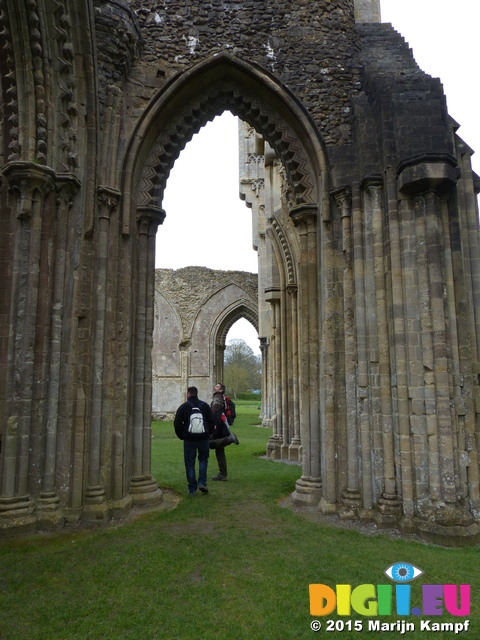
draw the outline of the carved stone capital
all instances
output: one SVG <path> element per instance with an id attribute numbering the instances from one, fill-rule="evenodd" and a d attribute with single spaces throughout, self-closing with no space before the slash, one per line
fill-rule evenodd
<path id="1" fill-rule="evenodd" d="M 365 196 L 368 200 L 368 203 L 371 209 L 381 209 L 381 203 L 383 187 L 383 181 L 381 176 L 371 176 L 366 178 L 362 182 L 361 187 L 365 194 Z"/>
<path id="2" fill-rule="evenodd" d="M 163 222 L 166 216 L 166 213 L 163 209 L 151 206 L 139 206 L 137 209 L 137 218 L 139 233 L 141 235 L 155 235 L 159 225 L 163 224 Z"/>
<path id="3" fill-rule="evenodd" d="M 381 174 L 371 174 L 364 177 L 360 185 L 361 190 L 366 190 L 370 187 L 383 187 L 384 182 L 383 178 Z"/>
<path id="4" fill-rule="evenodd" d="M 332 196 L 334 197 L 336 203 L 340 210 L 341 214 L 341 218 L 347 217 L 351 217 L 352 213 L 352 192 L 350 186 L 346 186 L 332 192 Z"/>
<path id="5" fill-rule="evenodd" d="M 298 285 L 296 284 L 288 284 L 286 288 L 286 290 L 290 297 L 294 300 L 296 299 L 298 292 Z"/>
<path id="6" fill-rule="evenodd" d="M 340 211 L 340 216 L 342 223 L 342 249 L 344 253 L 351 254 L 351 229 L 352 207 L 352 188 L 348 185 L 335 190 L 331 193 Z"/>
<path id="7" fill-rule="evenodd" d="M 296 205 L 290 209 L 290 216 L 295 226 L 305 225 L 308 227 L 314 225 L 316 222 L 318 214 L 318 206 L 313 203 L 303 203 L 305 204 Z"/>
<path id="8" fill-rule="evenodd" d="M 29 218 L 31 214 L 33 198 L 35 192 L 40 192 L 43 198 L 54 187 L 56 175 L 54 171 L 50 168 L 36 163 L 24 161 L 15 161 L 7 164 L 4 168 L 2 172 L 8 183 L 9 189 L 17 194 L 19 204 L 17 217 L 20 219 Z"/>
<path id="9" fill-rule="evenodd" d="M 110 219 L 112 212 L 115 211 L 120 200 L 121 194 L 118 190 L 105 186 L 97 186 L 97 201 L 99 213 L 99 217 Z"/>
<path id="10" fill-rule="evenodd" d="M 81 182 L 74 174 L 68 173 L 58 174 L 55 179 L 55 185 L 57 204 L 59 207 L 63 205 L 64 207 L 69 208 L 72 206 L 74 197 L 81 187 Z"/>

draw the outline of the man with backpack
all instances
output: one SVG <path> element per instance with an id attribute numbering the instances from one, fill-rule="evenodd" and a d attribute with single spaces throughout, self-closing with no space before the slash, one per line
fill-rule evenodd
<path id="1" fill-rule="evenodd" d="M 215 422 L 213 412 L 209 405 L 198 398 L 198 389 L 192 386 L 187 389 L 187 401 L 178 408 L 174 420 L 175 433 L 179 439 L 183 440 L 184 446 L 184 459 L 189 495 L 195 495 L 197 488 L 203 493 L 208 493 L 207 482 L 207 472 L 209 453 L 210 449 L 209 444 L 210 434 L 214 431 Z M 199 460 L 198 483 L 196 477 L 195 466 L 197 451 Z"/>
<path id="2" fill-rule="evenodd" d="M 214 387 L 214 392 L 211 405 L 215 421 L 214 429 L 210 441 L 210 448 L 215 450 L 217 462 L 219 467 L 219 473 L 211 479 L 218 481 L 227 481 L 227 465 L 225 453 L 225 447 L 233 443 L 238 445 L 239 441 L 236 436 L 230 429 L 236 416 L 235 406 L 229 397 L 224 395 L 226 389 L 223 384 L 217 383 Z"/>

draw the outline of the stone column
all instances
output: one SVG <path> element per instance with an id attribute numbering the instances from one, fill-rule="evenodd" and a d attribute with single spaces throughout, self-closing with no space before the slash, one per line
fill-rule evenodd
<path id="1" fill-rule="evenodd" d="M 6 435 L 0 501 L 0 529 L 12 528 L 28 530 L 37 526 L 33 503 L 28 492 L 33 389 L 34 383 L 35 347 L 41 247 L 42 216 L 46 194 L 53 188 L 55 174 L 51 169 L 34 163 L 19 161 L 7 164 L 3 171 L 11 191 L 17 195 L 17 211 L 18 227 L 15 240 L 9 325 L 11 329 L 8 350 L 8 363 L 5 410 L 6 420 Z"/>
<path id="2" fill-rule="evenodd" d="M 455 471 L 457 478 L 457 500 L 463 500 L 478 493 L 478 464 L 471 464 L 471 459 L 467 452 L 469 441 L 469 432 L 472 428 L 473 408 L 473 397 L 470 380 L 466 385 L 466 377 L 462 371 L 460 339 L 459 333 L 462 329 L 458 326 L 465 321 L 457 317 L 456 305 L 465 295 L 464 287 L 460 286 L 457 292 L 455 288 L 455 280 L 452 245 L 455 243 L 450 234 L 450 218 L 456 218 L 455 214 L 451 212 L 452 204 L 442 200 L 441 207 L 441 218 L 444 252 L 444 263 L 446 287 L 447 309 L 447 318 L 446 325 L 448 330 L 451 367 L 450 377 L 451 381 L 451 390 L 454 400 L 452 407 L 452 423 L 454 427 L 454 457 Z M 473 499 L 469 509 L 472 513 L 476 507 Z M 462 393 L 465 386 L 469 389 L 466 394 Z"/>
<path id="3" fill-rule="evenodd" d="M 214 385 L 220 380 L 223 384 L 224 376 L 224 363 L 225 345 L 216 345 L 215 364 L 213 372 L 214 378 Z"/>
<path id="4" fill-rule="evenodd" d="M 444 233 L 450 237 L 451 259 L 451 284 L 456 294 L 451 296 L 450 310 L 451 325 L 456 327 L 456 339 L 452 336 L 458 346 L 459 369 L 456 382 L 456 403 L 461 409 L 459 418 L 464 429 L 464 452 L 458 452 L 466 466 L 467 483 L 466 490 L 472 512 L 480 513 L 480 505 L 479 462 L 478 449 L 480 442 L 480 389 L 479 382 L 480 366 L 478 361 L 480 330 L 478 330 L 480 297 L 476 291 L 480 278 L 480 254 L 478 224 L 478 214 L 473 189 L 470 153 L 467 158 L 462 158 L 462 178 L 460 182 L 461 191 L 457 201 L 453 201 L 444 212 Z"/>
<path id="5" fill-rule="evenodd" d="M 86 431 L 87 431 L 86 416 L 86 399 L 83 387 L 79 386 L 76 391 L 72 446 L 71 509 L 80 518 L 83 505 L 84 479 L 83 476 L 85 461 Z"/>
<path id="6" fill-rule="evenodd" d="M 283 398 L 282 375 L 282 349 L 281 332 L 282 328 L 281 309 L 281 303 L 280 298 L 273 302 L 272 308 L 275 319 L 274 338 L 274 347 L 275 351 L 274 355 L 275 379 L 275 407 L 274 411 L 275 419 L 275 429 L 274 436 L 277 440 L 278 446 L 277 456 L 281 458 L 282 431 L 283 423 L 283 406 L 282 402 Z"/>
<path id="7" fill-rule="evenodd" d="M 149 373 L 145 377 L 144 395 L 143 438 L 142 475 L 145 477 L 151 477 L 151 432 L 152 410 L 152 357 L 154 324 L 155 268 L 155 263 L 156 235 L 159 224 L 163 223 L 164 217 L 163 212 L 150 220 L 147 242 L 147 255 L 146 310 L 145 353 L 145 371 Z"/>
<path id="8" fill-rule="evenodd" d="M 181 373 L 181 387 L 184 396 L 186 393 L 186 391 L 189 385 L 190 363 L 191 353 L 191 340 L 186 340 L 179 345 Z"/>
<path id="9" fill-rule="evenodd" d="M 265 419 L 268 415 L 267 409 L 268 395 L 268 385 L 267 381 L 268 377 L 268 339 L 265 337 L 259 337 L 261 357 L 262 357 L 262 375 L 261 379 L 262 389 L 261 417 L 263 425 Z"/>
<path id="10" fill-rule="evenodd" d="M 282 289 L 279 312 L 280 320 L 280 329 L 279 333 L 280 339 L 280 384 L 281 420 L 281 435 L 282 439 L 281 452 L 281 459 L 288 459 L 290 439 L 289 428 L 290 419 L 289 412 L 289 392 L 288 369 L 288 356 L 289 348 L 287 340 L 287 331 L 288 327 L 287 318 L 287 308 L 286 291 Z"/>
<path id="11" fill-rule="evenodd" d="M 471 153 L 467 152 L 462 156 L 461 169 L 462 203 L 463 211 L 461 215 L 464 241 L 463 248 L 465 255 L 465 261 L 469 264 L 464 266 L 469 278 L 468 286 L 470 301 L 469 319 L 471 324 L 471 347 L 473 351 L 473 358 L 477 363 L 480 359 L 480 313 L 475 311 L 479 309 L 480 301 L 480 245 L 478 203 L 478 181 L 471 167 Z"/>
<path id="12" fill-rule="evenodd" d="M 463 268 L 468 271 L 469 251 L 467 234 L 463 235 L 457 221 L 463 217 L 462 207 L 457 204 L 456 197 L 459 192 L 456 169 L 450 161 L 437 162 L 406 166 L 397 177 L 397 185 L 401 193 L 409 197 L 401 200 L 405 218 L 411 214 L 412 206 L 415 215 L 418 261 L 419 300 L 414 301 L 421 309 L 426 425 L 428 445 L 428 501 L 423 499 L 416 486 L 412 486 L 411 492 L 415 515 L 414 525 L 421 536 L 435 541 L 445 539 L 454 534 L 465 541 L 470 535 L 478 539 L 480 529 L 465 504 L 466 488 L 460 484 L 466 481 L 466 474 L 459 467 L 472 462 L 464 448 L 469 440 L 468 430 L 472 427 L 467 406 L 457 388 L 462 386 L 462 371 L 476 373 L 476 362 L 472 363 L 476 333 L 475 324 L 471 322 L 470 331 L 466 330 L 468 310 L 473 309 L 467 301 Z M 400 523 L 404 531 L 413 529 L 405 494 L 410 500 L 410 488 L 405 483 L 405 470 L 402 457 L 402 489 L 405 520 Z M 406 451 L 407 438 L 403 436 L 403 424 L 399 423 L 402 456 Z M 473 493 L 477 491 L 476 482 L 477 476 L 473 473 Z M 474 236 L 478 239 L 478 220 Z M 391 176 L 391 188 L 393 197 L 393 176 Z M 399 400 L 401 387 L 399 380 Z"/>
<path id="13" fill-rule="evenodd" d="M 95 278 L 95 305 L 94 326 L 93 371 L 90 428 L 88 444 L 88 478 L 84 508 L 82 515 L 82 519 L 97 521 L 106 520 L 109 516 L 109 509 L 106 499 L 106 494 L 101 475 L 101 460 L 102 438 L 102 411 L 104 376 L 105 348 L 105 334 L 107 299 L 108 256 L 110 229 L 110 220 L 112 213 L 117 207 L 120 195 L 118 191 L 105 187 L 97 187 L 97 212 Z"/>
<path id="14" fill-rule="evenodd" d="M 465 432 L 466 422 L 465 417 L 471 410 L 471 403 L 468 408 L 462 393 L 462 387 L 464 383 L 464 378 L 461 371 L 458 327 L 456 315 L 456 300 L 452 259 L 452 240 L 450 236 L 449 221 L 450 213 L 448 204 L 444 199 L 441 203 L 440 220 L 444 258 L 443 262 L 445 278 L 446 306 L 446 322 L 449 358 L 451 363 L 450 368 L 450 392 L 454 402 L 451 406 L 452 423 L 454 427 L 454 438 L 455 472 L 457 476 L 457 499 L 467 498 L 468 493 L 466 489 L 467 483 L 467 471 L 464 465 L 465 460 Z M 460 289 L 459 296 L 463 296 L 464 292 Z"/>
<path id="15" fill-rule="evenodd" d="M 316 205 L 306 204 L 294 207 L 289 214 L 298 230 L 300 247 L 299 286 L 300 315 L 301 319 L 300 369 L 299 374 L 301 392 L 300 397 L 301 402 L 300 409 L 302 436 L 302 477 L 297 481 L 293 499 L 300 504 L 319 504 L 322 492 L 322 485 L 320 467 L 320 423 L 319 400 L 319 366 L 318 317 L 319 311 L 317 302 L 318 296 L 317 273 L 318 268 L 317 225 L 318 210 Z"/>
<path id="16" fill-rule="evenodd" d="M 272 429 L 273 434 L 276 434 L 276 381 L 275 354 L 275 322 L 273 310 L 270 311 L 271 317 L 270 335 L 269 344 L 269 365 L 268 369 L 269 373 L 268 378 L 268 407 L 269 407 L 268 411 L 269 425 Z"/>
<path id="17" fill-rule="evenodd" d="M 53 295 L 51 315 L 50 359 L 47 401 L 47 421 L 45 441 L 45 457 L 41 491 L 38 502 L 39 524 L 41 528 L 55 528 L 63 526 L 64 515 L 56 491 L 55 483 L 57 448 L 57 434 L 59 403 L 63 324 L 64 312 L 64 291 L 67 262 L 66 260 L 69 211 L 73 203 L 73 199 L 80 186 L 78 179 L 73 175 L 57 176 L 56 184 L 57 200 L 57 215 L 55 237 L 55 267 L 53 279 Z"/>
<path id="18" fill-rule="evenodd" d="M 402 271 L 401 242 L 396 172 L 394 168 L 388 168 L 387 173 L 387 214 L 391 260 L 391 282 L 393 315 L 394 357 L 395 367 L 392 372 L 397 393 L 396 405 L 399 439 L 399 460 L 404 518 L 401 523 L 402 529 L 406 532 L 414 530 L 414 491 L 412 469 L 412 457 L 410 435 L 410 422 L 409 418 L 410 410 L 408 394 L 407 366 L 405 321 L 404 316 L 404 292 Z"/>
<path id="19" fill-rule="evenodd" d="M 334 226 L 330 213 L 330 202 L 326 202 L 322 215 L 322 238 L 321 242 L 322 260 L 322 269 L 321 348 L 320 353 L 321 373 L 320 386 L 322 406 L 320 415 L 321 419 L 321 431 L 322 445 L 321 449 L 322 477 L 322 497 L 319 508 L 323 513 L 331 513 L 337 511 L 340 494 L 339 484 L 342 480 L 337 473 L 339 462 L 339 443 L 337 419 L 336 414 L 337 394 L 344 392 L 338 389 L 337 370 L 338 351 L 337 338 L 342 331 L 338 326 L 338 281 L 340 277 L 338 266 L 339 258 Z M 342 442 L 341 449 L 345 448 Z M 342 457 L 347 456 L 342 452 Z"/>
<path id="20" fill-rule="evenodd" d="M 138 209 L 137 281 L 136 319 L 135 332 L 133 430 L 132 477 L 130 483 L 130 490 L 134 504 L 150 504 L 162 500 L 162 494 L 155 479 L 151 476 L 150 453 L 145 453 L 151 449 L 150 427 L 146 428 L 147 420 L 151 421 L 151 386 L 148 382 L 151 378 L 151 354 L 147 355 L 147 350 L 151 349 L 151 336 L 149 332 L 153 331 L 153 301 L 155 244 L 154 239 L 158 226 L 164 221 L 165 213 L 162 209 L 143 207 Z"/>
<path id="21" fill-rule="evenodd" d="M 293 425 L 293 437 L 289 447 L 289 459 L 297 461 L 300 460 L 301 452 L 301 436 L 299 406 L 299 370 L 298 353 L 299 349 L 298 340 L 298 320 L 297 297 L 297 285 L 287 285 L 290 302 L 290 313 L 291 325 L 290 330 L 291 352 L 292 397 L 291 418 Z"/>
<path id="22" fill-rule="evenodd" d="M 375 287 L 379 370 L 380 401 L 382 429 L 384 492 L 378 502 L 379 515 L 375 514 L 378 527 L 396 524 L 401 509 L 396 482 L 395 469 L 392 411 L 390 359 L 390 348 L 388 330 L 387 305 L 387 293 L 385 277 L 385 259 L 383 229 L 382 202 L 382 181 L 369 181 L 365 186 L 365 192 L 366 206 L 371 210 L 372 226 Z"/>
<path id="23" fill-rule="evenodd" d="M 444 295 L 445 278 L 442 262 L 443 251 L 441 209 L 440 199 L 433 190 L 425 195 L 428 267 L 431 296 L 433 348 L 439 445 L 439 451 L 441 470 L 443 500 L 447 503 L 453 504 L 457 502 L 453 461 L 452 418 L 450 410 L 449 369 L 445 320 Z"/>
<path id="24" fill-rule="evenodd" d="M 282 385 L 281 344 L 280 291 L 277 289 L 270 289 L 265 292 L 265 299 L 271 305 L 272 323 L 272 333 L 269 352 L 270 354 L 270 410 L 271 425 L 273 429 L 273 433 L 267 444 L 267 456 L 276 459 L 281 459 L 282 433 L 282 396 L 283 392 Z"/>
<path id="25" fill-rule="evenodd" d="M 370 451 L 373 445 L 371 430 L 371 418 L 369 404 L 369 364 L 365 277 L 365 237 L 363 220 L 364 214 L 362 210 L 359 185 L 355 183 L 352 194 L 352 219 L 355 301 L 357 360 L 357 416 L 359 435 L 359 450 L 361 465 L 361 482 L 362 504 L 365 509 L 369 510 L 373 507 L 372 484 L 372 465 Z"/>
<path id="26" fill-rule="evenodd" d="M 440 467 L 438 457 L 438 433 L 434 368 L 431 293 L 428 270 L 428 249 L 426 225 L 425 205 L 424 196 L 416 196 L 412 202 L 405 201 L 402 213 L 405 220 L 413 219 L 412 225 L 414 229 L 405 232 L 411 245 L 409 256 L 416 254 L 416 262 L 404 266 L 408 283 L 406 287 L 407 300 L 414 300 L 418 303 L 407 305 L 407 317 L 409 321 L 409 347 L 411 360 L 409 380 L 409 395 L 411 399 L 411 427 L 413 442 L 413 451 L 416 473 L 416 500 L 426 504 L 429 499 L 439 502 L 442 498 Z M 409 263 L 409 259 L 405 255 L 404 262 Z M 411 241 L 416 235 L 416 242 Z M 418 321 L 414 314 L 418 314 Z"/>
<path id="27" fill-rule="evenodd" d="M 359 485 L 359 454 L 357 428 L 356 380 L 357 376 L 357 355 L 355 321 L 355 296 L 353 266 L 352 212 L 351 208 L 352 202 L 350 189 L 342 189 L 334 194 L 335 200 L 340 211 L 342 227 L 342 250 L 345 257 L 343 279 L 344 350 L 346 405 L 347 481 L 347 487 L 342 493 L 344 508 L 341 515 L 355 515 L 355 510 L 361 505 L 361 495 Z M 356 259 L 361 260 L 361 255 L 359 256 L 357 251 Z M 356 239 L 361 242 L 361 237 Z"/>

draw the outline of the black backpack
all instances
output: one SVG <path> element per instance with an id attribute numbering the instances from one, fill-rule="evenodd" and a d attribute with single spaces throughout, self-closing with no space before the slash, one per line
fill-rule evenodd
<path id="1" fill-rule="evenodd" d="M 235 403 L 227 396 L 225 396 L 225 412 L 226 416 L 229 426 L 232 426 L 234 421 L 236 417 Z"/>
<path id="2" fill-rule="evenodd" d="M 192 409 L 187 430 L 189 434 L 196 435 L 201 435 L 207 432 L 205 425 L 203 414 L 199 408 L 206 403 L 201 402 L 200 407 L 194 406 L 192 402 L 187 401 L 192 408 Z"/>

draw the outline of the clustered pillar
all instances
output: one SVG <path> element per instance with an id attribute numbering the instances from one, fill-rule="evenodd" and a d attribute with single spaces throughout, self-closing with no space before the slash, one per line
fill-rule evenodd
<path id="1" fill-rule="evenodd" d="M 151 355 L 154 317 L 155 255 L 155 238 L 158 227 L 164 220 L 166 213 L 162 210 L 139 208 L 137 217 L 138 229 L 137 262 L 138 286 L 136 307 L 137 311 L 135 329 L 134 409 L 132 461 L 132 478 L 130 484 L 130 490 L 134 504 L 146 504 L 158 501 L 161 495 L 157 482 L 151 475 L 151 432 L 152 396 L 151 375 L 146 376 L 144 371 L 152 369 L 152 359 Z"/>
<path id="2" fill-rule="evenodd" d="M 92 306 L 77 288 L 76 269 L 83 270 L 78 263 L 78 237 L 76 233 L 80 182 L 74 174 L 60 174 L 34 163 L 12 161 L 3 171 L 13 195 L 12 206 L 16 206 L 16 220 L 7 381 L 0 503 L 0 529 L 2 533 L 43 529 L 56 529 L 73 520 L 105 521 L 114 513 L 125 513 L 132 504 L 144 505 L 160 502 L 163 495 L 151 473 L 151 386 L 145 383 L 145 369 L 151 366 L 153 321 L 155 233 L 164 216 L 162 211 L 139 211 L 138 233 L 118 239 L 120 192 L 109 187 L 99 186 L 96 193 L 97 213 L 93 228 L 85 237 L 94 258 L 92 277 L 95 300 Z M 120 367 L 122 358 L 116 358 L 117 343 L 125 340 L 122 323 L 111 325 L 112 295 L 130 279 L 123 266 L 118 270 L 118 254 L 127 251 L 136 256 L 139 286 L 136 290 L 135 343 L 130 342 L 124 358 L 135 357 L 134 425 L 115 426 L 112 398 L 128 387 L 130 367 Z M 74 378 L 72 343 L 82 344 L 82 335 L 92 358 L 92 375 L 83 380 Z M 111 379 L 114 385 L 105 385 L 105 379 Z M 127 316 L 131 307 L 126 305 Z"/>
<path id="3" fill-rule="evenodd" d="M 65 290 L 65 271 L 69 241 L 68 230 L 71 205 L 80 185 L 75 176 L 68 174 L 56 174 L 50 169 L 30 162 L 12 162 L 4 168 L 3 172 L 8 181 L 10 191 L 16 195 L 17 223 L 13 261 L 13 276 L 10 319 L 11 337 L 9 344 L 6 399 L 6 433 L 2 473 L 2 489 L 0 499 L 0 527 L 8 529 L 28 529 L 36 527 L 38 521 L 48 528 L 63 525 L 64 514 L 61 507 L 56 485 L 57 437 L 60 401 L 63 327 L 63 309 Z M 38 493 L 38 506 L 31 497 L 32 493 Z M 43 447 L 42 463 L 38 465 L 38 457 Z"/>
<path id="4" fill-rule="evenodd" d="M 318 298 L 317 275 L 317 256 L 318 252 L 317 241 L 317 207 L 313 205 L 299 205 L 290 210 L 290 215 L 299 235 L 300 258 L 299 271 L 299 302 L 301 323 L 300 328 L 301 337 L 299 365 L 300 401 L 300 426 L 302 437 L 302 475 L 296 485 L 295 496 L 297 501 L 310 503 L 319 501 L 321 494 L 320 447 L 319 367 L 318 354 L 318 318 L 317 314 Z"/>

